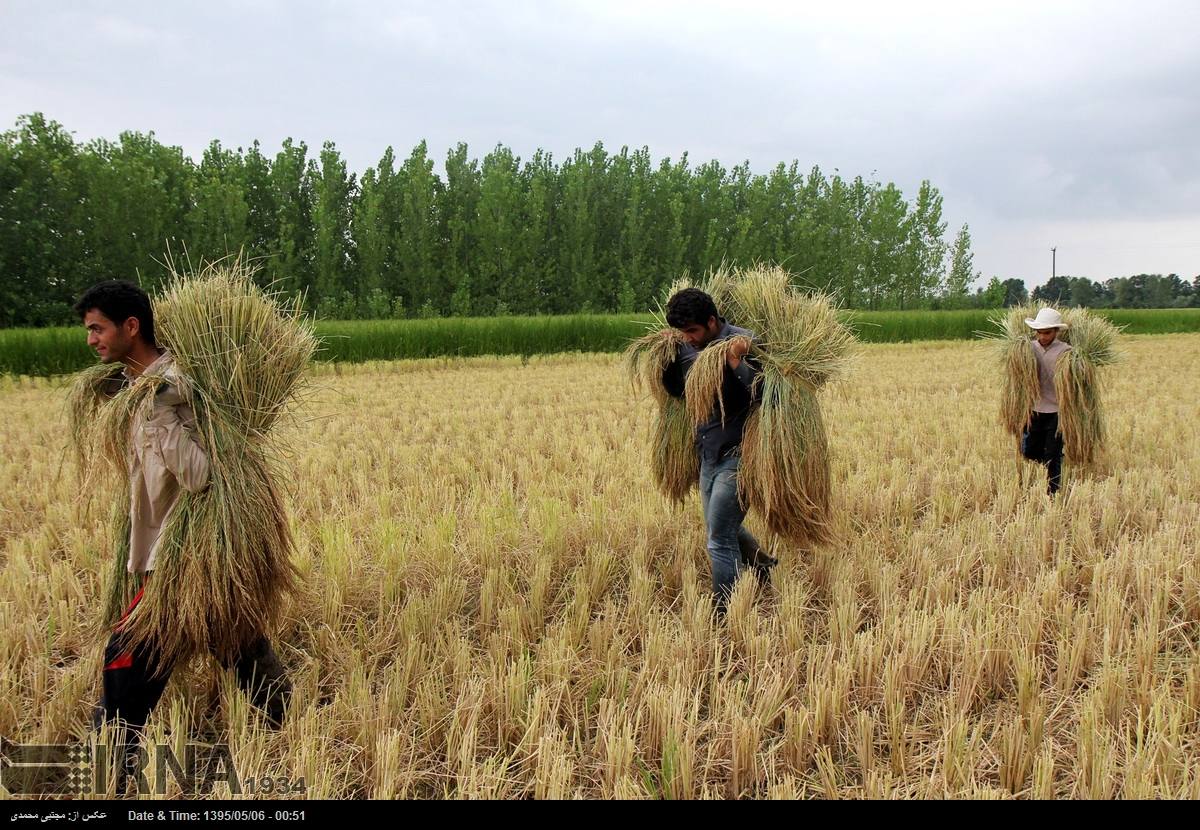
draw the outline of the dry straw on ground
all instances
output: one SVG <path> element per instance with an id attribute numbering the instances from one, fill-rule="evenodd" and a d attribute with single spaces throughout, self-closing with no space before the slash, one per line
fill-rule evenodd
<path id="1" fill-rule="evenodd" d="M 786 271 L 777 267 L 758 266 L 739 270 L 718 269 L 696 286 L 711 295 L 724 318 L 756 334 L 749 356 L 761 363 L 761 402 L 746 422 L 738 487 L 744 505 L 759 515 L 772 532 L 800 546 L 830 540 L 830 471 L 826 428 L 817 394 L 822 387 L 844 375 L 853 356 L 854 336 L 838 319 L 830 297 L 798 291 Z M 707 419 L 714 410 L 725 415 L 721 392 L 728 351 L 736 339 L 714 343 L 700 352 L 688 375 L 683 407 L 662 388 L 661 372 L 674 358 L 678 337 L 670 332 L 660 314 L 659 329 L 634 342 L 626 354 L 626 366 L 637 383 L 651 390 L 658 409 L 653 429 L 654 473 L 663 493 L 681 499 L 699 476 L 691 430 L 684 430 L 681 409 L 694 425 Z M 673 286 L 668 296 L 690 283 L 680 282 Z"/>
<path id="2" fill-rule="evenodd" d="M 781 560 L 770 591 L 756 597 L 752 576 L 737 586 L 725 628 L 711 625 L 707 557 L 695 500 L 681 510 L 655 491 L 643 444 L 653 405 L 634 406 L 612 357 L 446 360 L 320 368 L 312 419 L 286 428 L 298 451 L 284 489 L 295 536 L 301 589 L 285 613 L 276 643 L 297 687 L 284 729 L 268 731 L 227 672 L 177 673 L 149 724 L 151 742 L 228 742 L 238 771 L 304 779 L 311 798 L 418 797 L 1200 797 L 1200 439 L 1195 428 L 1196 390 L 1179 380 L 1194 375 L 1200 336 L 1128 337 L 1129 369 L 1112 375 L 1106 390 L 1112 474 L 1075 482 L 1051 502 L 1042 481 L 1022 485 L 1011 473 L 1011 443 L 995 426 L 995 368 L 987 343 L 866 346 L 860 368 L 826 400 L 839 545 Z M 101 654 L 88 629 L 113 552 L 102 540 L 105 518 L 82 513 L 78 481 L 63 462 L 62 382 L 0 380 L 0 733 L 23 743 L 80 739 L 98 692 Z"/>
<path id="3" fill-rule="evenodd" d="M 154 300 L 156 339 L 174 355 L 174 386 L 196 414 L 197 438 L 210 458 L 210 485 L 198 494 L 182 491 L 162 530 L 153 578 L 124 626 L 132 641 L 151 643 L 167 666 L 208 651 L 228 659 L 257 634 L 270 631 L 278 621 L 286 594 L 294 587 L 293 539 L 278 486 L 276 426 L 302 389 L 302 378 L 317 344 L 297 304 L 282 305 L 255 285 L 252 271 L 236 258 L 202 265 L 192 273 L 173 272 L 164 293 Z M 140 578 L 127 572 L 129 490 L 126 472 L 130 426 L 135 414 L 152 406 L 165 377 L 149 371 L 110 398 L 105 395 L 120 370 L 102 366 L 80 373 L 71 390 L 72 433 L 85 469 L 96 472 L 106 460 L 110 475 L 92 491 L 110 496 L 114 518 L 109 537 L 114 558 L 105 623 L 112 626 L 140 587 Z"/>

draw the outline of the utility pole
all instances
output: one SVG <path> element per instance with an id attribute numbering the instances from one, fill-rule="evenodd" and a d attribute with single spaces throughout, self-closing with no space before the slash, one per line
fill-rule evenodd
<path id="1" fill-rule="evenodd" d="M 1052 279 L 1056 277 L 1056 247 L 1052 247 Z"/>

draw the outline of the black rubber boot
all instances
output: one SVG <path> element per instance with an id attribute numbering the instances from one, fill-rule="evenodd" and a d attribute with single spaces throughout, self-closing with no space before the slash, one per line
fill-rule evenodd
<path id="1" fill-rule="evenodd" d="M 754 569 L 757 581 L 760 587 L 770 587 L 771 582 L 770 575 L 771 569 L 778 565 L 778 560 L 759 547 L 739 544 L 743 564 Z"/>
<path id="2" fill-rule="evenodd" d="M 271 726 L 276 729 L 281 728 L 291 695 L 292 687 L 282 664 L 266 637 L 260 637 L 244 651 L 236 662 L 235 669 L 239 686 L 249 697 L 252 703 L 262 711 Z"/>
<path id="3" fill-rule="evenodd" d="M 727 612 L 728 598 L 718 595 L 714 595 L 711 610 L 711 620 L 714 626 L 720 627 L 725 621 Z"/>

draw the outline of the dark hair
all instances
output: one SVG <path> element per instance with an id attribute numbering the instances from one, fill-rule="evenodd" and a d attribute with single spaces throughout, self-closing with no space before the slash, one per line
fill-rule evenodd
<path id="1" fill-rule="evenodd" d="M 706 326 L 710 318 L 719 317 L 718 310 L 711 296 L 697 288 L 686 288 L 675 293 L 668 301 L 666 309 L 666 318 L 669 325 L 674 328 L 681 329 L 693 324 Z"/>
<path id="2" fill-rule="evenodd" d="M 132 316 L 139 320 L 141 337 L 149 346 L 156 346 L 153 318 L 150 298 L 144 290 L 134 283 L 124 280 L 107 280 L 88 288 L 73 307 L 81 319 L 92 309 L 98 310 L 117 325 L 121 325 Z"/>

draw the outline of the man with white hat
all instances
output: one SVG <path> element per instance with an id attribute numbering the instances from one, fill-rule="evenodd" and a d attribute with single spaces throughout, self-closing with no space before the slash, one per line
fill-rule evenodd
<path id="1" fill-rule="evenodd" d="M 1063 442 L 1059 429 L 1058 418 L 1059 407 L 1054 381 L 1056 362 L 1073 347 L 1058 338 L 1058 333 L 1068 328 L 1060 313 L 1052 308 L 1044 307 L 1039 310 L 1035 319 L 1026 318 L 1025 323 L 1037 333 L 1031 347 L 1037 360 L 1040 394 L 1034 406 L 1030 421 L 1022 438 L 1021 451 L 1025 458 L 1046 465 L 1049 483 L 1048 491 L 1052 497 L 1060 489 Z"/>

